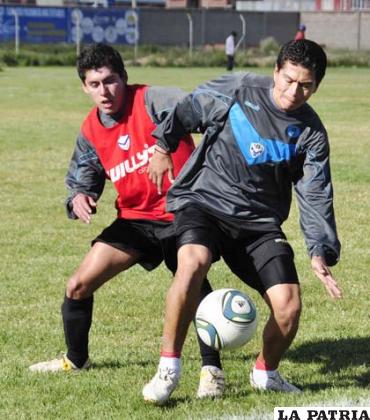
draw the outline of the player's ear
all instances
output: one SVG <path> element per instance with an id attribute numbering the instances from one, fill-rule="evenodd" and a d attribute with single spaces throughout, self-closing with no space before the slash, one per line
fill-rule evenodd
<path id="1" fill-rule="evenodd" d="M 123 74 L 122 79 L 125 85 L 128 81 L 128 76 L 126 70 L 124 70 Z"/>
<path id="2" fill-rule="evenodd" d="M 83 91 L 87 94 L 89 94 L 89 92 L 85 82 L 82 82 L 81 86 Z"/>

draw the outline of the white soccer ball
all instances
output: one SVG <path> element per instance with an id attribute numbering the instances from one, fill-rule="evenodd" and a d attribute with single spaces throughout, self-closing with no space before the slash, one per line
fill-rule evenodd
<path id="1" fill-rule="evenodd" d="M 256 308 L 253 302 L 246 294 L 234 289 L 220 289 L 214 291 L 205 297 L 201 302 L 198 307 L 195 320 L 197 332 L 204 343 L 217 350 L 226 349 L 230 350 L 240 347 L 250 341 L 256 331 L 257 323 L 257 313 Z"/>

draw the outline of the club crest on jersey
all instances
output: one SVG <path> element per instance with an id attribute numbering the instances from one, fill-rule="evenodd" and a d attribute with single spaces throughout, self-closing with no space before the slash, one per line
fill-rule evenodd
<path id="1" fill-rule="evenodd" d="M 123 150 L 127 151 L 128 150 L 129 150 L 131 142 L 130 140 L 130 136 L 127 134 L 119 137 L 117 142 L 119 147 Z"/>
<path id="2" fill-rule="evenodd" d="M 250 153 L 253 158 L 257 158 L 257 157 L 262 155 L 263 154 L 265 149 L 263 145 L 264 144 L 258 143 L 251 143 L 250 148 Z"/>
<path id="3" fill-rule="evenodd" d="M 295 125 L 289 125 L 286 129 L 286 134 L 287 134 L 289 138 L 293 138 L 294 139 L 299 137 L 301 133 L 301 128 Z"/>

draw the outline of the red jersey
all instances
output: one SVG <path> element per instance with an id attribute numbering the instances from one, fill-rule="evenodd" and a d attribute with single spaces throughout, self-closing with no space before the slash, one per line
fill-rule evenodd
<path id="1" fill-rule="evenodd" d="M 142 219 L 164 221 L 173 221 L 173 215 L 165 210 L 166 199 L 165 195 L 170 186 L 168 177 L 164 178 L 162 195 L 158 194 L 156 186 L 150 181 L 146 172 L 149 161 L 153 154 L 156 140 L 151 134 L 156 127 L 147 112 L 145 106 L 145 92 L 148 86 L 142 85 L 127 85 L 125 104 L 126 109 L 124 114 L 114 127 L 104 127 L 99 118 L 99 111 L 97 107 L 93 108 L 83 123 L 81 131 L 84 137 L 93 145 L 106 173 L 106 177 L 113 182 L 118 194 L 116 201 L 116 206 L 118 213 L 118 218 L 133 219 Z M 172 156 L 175 177 L 176 176 L 194 149 L 193 139 L 189 136 L 181 141 L 177 150 Z"/>

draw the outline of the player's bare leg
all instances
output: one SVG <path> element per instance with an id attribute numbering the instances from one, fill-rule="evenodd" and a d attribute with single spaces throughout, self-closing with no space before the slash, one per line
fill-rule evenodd
<path id="1" fill-rule="evenodd" d="M 139 257 L 138 251 L 130 250 L 123 251 L 101 242 L 96 242 L 87 254 L 79 267 L 69 280 L 66 289 L 66 296 L 71 299 L 75 299 L 79 300 L 88 298 L 100 287 L 106 282 L 121 272 L 126 270 L 136 263 Z"/>
<path id="2" fill-rule="evenodd" d="M 211 255 L 209 249 L 201 245 L 184 245 L 179 249 L 178 256 L 178 269 L 176 273 L 172 284 L 168 291 L 166 299 L 162 351 L 169 352 L 181 353 L 182 347 L 185 340 L 188 328 L 195 315 L 199 300 L 199 295 L 202 282 L 206 276 L 211 263 Z"/>
<path id="3" fill-rule="evenodd" d="M 199 300 L 199 295 L 202 282 L 208 272 L 212 259 L 212 255 L 208 248 L 201 245 L 189 245 L 181 246 L 178 253 L 178 268 L 173 282 L 167 294 L 165 310 L 165 316 L 162 348 L 160 361 L 157 373 L 149 383 L 143 388 L 143 395 L 145 400 L 158 404 L 163 404 L 167 402 L 171 394 L 176 387 L 180 376 L 180 358 L 181 352 L 186 336 L 189 325 L 194 317 Z"/>
<path id="4" fill-rule="evenodd" d="M 106 282 L 119 273 L 127 269 L 137 262 L 139 255 L 135 250 L 122 251 L 101 242 L 96 242 L 90 250 L 79 267 L 67 283 L 66 294 L 62 308 L 63 319 L 65 338 L 68 350 L 66 356 L 48 361 L 35 364 L 30 366 L 30 370 L 36 372 L 53 372 L 83 369 L 89 368 L 91 364 L 88 357 L 88 338 L 92 320 L 93 300 L 93 293 Z"/>
<path id="5" fill-rule="evenodd" d="M 264 298 L 271 311 L 269 319 L 266 324 L 263 333 L 263 347 L 257 359 L 256 365 L 251 375 L 251 382 L 254 387 L 260 389 L 271 389 L 289 392 L 298 392 L 299 390 L 281 377 L 277 371 L 281 358 L 292 342 L 297 332 L 301 310 L 300 288 L 298 284 L 278 284 L 268 289 L 264 296 Z"/>

